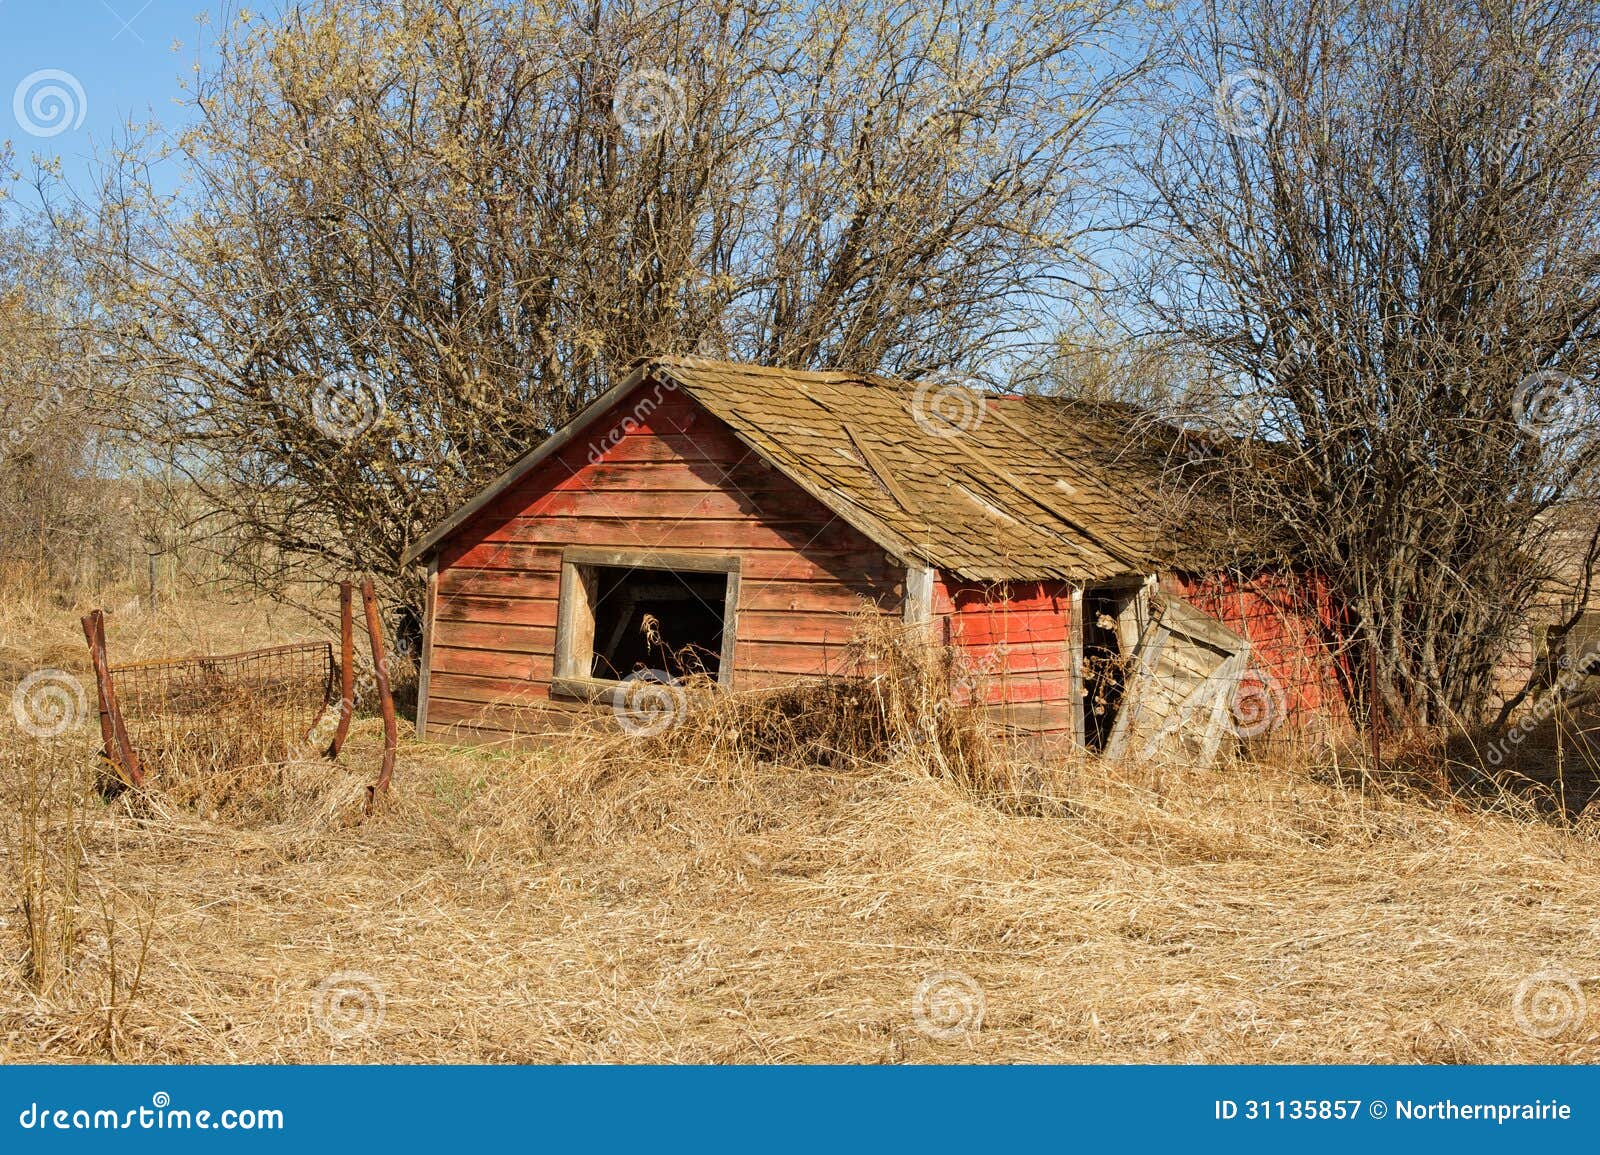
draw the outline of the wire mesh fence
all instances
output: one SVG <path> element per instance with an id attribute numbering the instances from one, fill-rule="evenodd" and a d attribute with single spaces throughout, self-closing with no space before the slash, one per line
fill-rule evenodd
<path id="1" fill-rule="evenodd" d="M 197 765 L 218 767 L 277 761 L 309 752 L 308 736 L 338 703 L 338 670 L 331 643 L 310 641 L 233 654 L 147 662 L 111 666 L 119 707 L 133 746 L 145 767 L 172 769 Z"/>

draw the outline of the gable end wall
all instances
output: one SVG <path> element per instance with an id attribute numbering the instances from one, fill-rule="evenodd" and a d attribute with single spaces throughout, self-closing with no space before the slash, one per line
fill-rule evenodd
<path id="1" fill-rule="evenodd" d="M 549 729 L 558 591 L 564 546 L 736 556 L 741 560 L 733 688 L 751 689 L 836 670 L 854 613 L 865 603 L 899 616 L 905 572 L 887 554 L 754 454 L 724 424 L 670 384 L 646 381 L 567 446 L 497 497 L 442 544 L 433 606 L 427 712 L 430 737 L 444 737 L 452 727 L 469 726 L 490 738 Z"/>

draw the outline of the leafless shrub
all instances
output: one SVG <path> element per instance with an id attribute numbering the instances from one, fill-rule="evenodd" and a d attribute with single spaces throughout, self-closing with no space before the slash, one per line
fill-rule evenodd
<path id="1" fill-rule="evenodd" d="M 1214 359 L 1216 392 L 1166 417 L 1227 416 L 1209 427 L 1228 452 L 1199 451 L 1182 464 L 1228 498 L 1220 521 L 1239 532 L 1235 561 L 1301 564 L 1326 575 L 1350 615 L 1349 690 L 1367 700 L 1369 658 L 1376 662 L 1376 711 L 1397 727 L 1476 723 L 1489 699 L 1495 667 L 1555 565 L 1543 517 L 1562 502 L 1592 496 L 1600 350 L 1600 195 L 1600 74 L 1596 27 L 1583 6 L 1514 3 L 1483 8 L 1429 0 L 1359 0 L 1335 4 L 1242 0 L 1219 6 L 1187 6 L 1168 23 L 1166 46 L 1173 55 L 1139 145 L 1149 248 L 1160 255 L 1138 293 L 1148 314 Z"/>

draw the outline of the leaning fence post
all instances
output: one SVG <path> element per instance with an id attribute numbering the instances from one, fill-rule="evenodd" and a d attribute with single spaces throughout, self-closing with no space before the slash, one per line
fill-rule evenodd
<path id="1" fill-rule="evenodd" d="M 397 744 L 397 724 L 383 642 L 382 624 L 372 579 L 364 579 L 361 584 L 362 602 L 373 655 L 374 670 L 384 727 L 384 747 L 379 779 L 367 789 L 367 812 L 371 812 L 374 796 L 379 791 L 386 792 L 394 768 Z"/>
<path id="2" fill-rule="evenodd" d="M 337 758 L 347 736 L 353 710 L 354 680 L 353 666 L 354 654 L 353 630 L 352 583 L 347 580 L 340 582 L 341 643 L 340 658 L 340 692 L 339 715 L 336 729 L 327 752 L 327 758 Z"/>
<path id="3" fill-rule="evenodd" d="M 128 736 L 117 703 L 113 681 L 107 658 L 103 611 L 95 609 L 81 619 L 95 674 L 101 732 L 107 759 L 126 782 L 136 787 L 143 785 L 144 776 Z"/>

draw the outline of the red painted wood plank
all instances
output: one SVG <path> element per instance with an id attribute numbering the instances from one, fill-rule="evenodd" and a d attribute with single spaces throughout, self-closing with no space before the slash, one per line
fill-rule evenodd
<path id="1" fill-rule="evenodd" d="M 968 700 L 992 704 L 1005 703 L 1054 703 L 1071 705 L 1070 684 L 1062 677 L 1023 676 L 995 682 L 983 682 L 970 687 L 962 697 Z"/>
<path id="2" fill-rule="evenodd" d="M 451 541 L 440 557 L 440 582 L 446 582 L 453 579 L 458 571 L 480 569 L 538 571 L 558 571 L 561 560 L 561 548 L 553 543 L 541 546 L 523 545 L 513 549 L 506 543 L 486 543 L 478 539 L 462 536 Z"/>
<path id="3" fill-rule="evenodd" d="M 735 459 L 718 462 L 688 462 L 678 461 L 609 463 L 551 476 L 539 484 L 525 484 L 499 498 L 496 506 L 506 515 L 526 510 L 538 497 L 550 492 L 594 491 L 611 492 L 643 489 L 668 491 L 707 492 L 728 486 L 748 493 L 797 491 L 795 486 L 782 474 L 748 460 Z"/>
<path id="4" fill-rule="evenodd" d="M 513 653 L 554 655 L 555 626 L 531 626 L 484 622 L 446 620 L 436 620 L 434 638 L 435 646 L 498 651 Z"/>
<path id="5" fill-rule="evenodd" d="M 443 645 L 436 639 L 431 655 L 430 680 L 434 672 L 470 674 L 509 680 L 548 680 L 552 675 L 552 662 L 548 654 L 533 654 L 487 651 Z"/>
<path id="6" fill-rule="evenodd" d="M 549 680 L 538 681 L 498 678 L 447 672 L 443 672 L 435 679 L 430 671 L 430 703 L 437 699 L 484 703 L 542 702 L 549 700 Z"/>
<path id="7" fill-rule="evenodd" d="M 539 706 L 513 706 L 458 702 L 440 699 L 430 699 L 429 728 L 431 733 L 436 725 L 449 729 L 441 737 L 445 742 L 458 741 L 463 743 L 514 742 L 518 739 L 561 733 L 589 720 L 590 711 L 586 709 L 580 712 L 549 701 Z"/>
<path id="8" fill-rule="evenodd" d="M 1002 674 L 1030 675 L 1044 673 L 1065 673 L 1069 665 L 1068 649 L 1062 643 L 1036 646 L 1009 646 L 1004 649 L 959 650 L 958 671 L 965 676 L 990 676 Z"/>
<path id="9" fill-rule="evenodd" d="M 436 601 L 435 616 L 437 620 L 449 622 L 472 622 L 530 626 L 555 626 L 558 602 L 554 596 L 541 598 L 518 598 L 454 595 Z M 553 581 L 549 586 L 553 595 L 557 587 Z"/>
<path id="10" fill-rule="evenodd" d="M 841 640 L 839 645 L 759 642 L 740 640 L 736 643 L 735 664 L 736 675 L 743 671 L 800 675 L 831 673 L 840 669 L 844 656 L 845 647 Z"/>
<path id="11" fill-rule="evenodd" d="M 693 517 L 720 519 L 762 519 L 822 526 L 834 516 L 807 495 L 796 490 L 749 493 L 726 489 L 675 490 L 651 486 L 619 490 L 558 490 L 539 496 L 490 537 L 505 535 L 516 541 L 522 524 L 550 518 L 594 517 L 604 519 L 677 519 Z"/>
<path id="12" fill-rule="evenodd" d="M 642 506 L 638 514 L 610 512 L 589 515 L 519 519 L 500 526 L 452 564 L 479 565 L 477 558 L 500 543 L 602 546 L 608 548 L 649 549 L 793 550 L 864 551 L 871 546 L 858 532 L 841 521 L 762 520 L 746 517 L 715 518 L 707 516 L 683 517 L 653 516 Z"/>
<path id="13" fill-rule="evenodd" d="M 896 614 L 900 612 L 902 595 L 898 587 L 877 589 L 871 598 L 832 581 L 810 580 L 759 580 L 746 575 L 741 582 L 740 612 L 787 610 L 855 615 L 865 607 Z"/>

